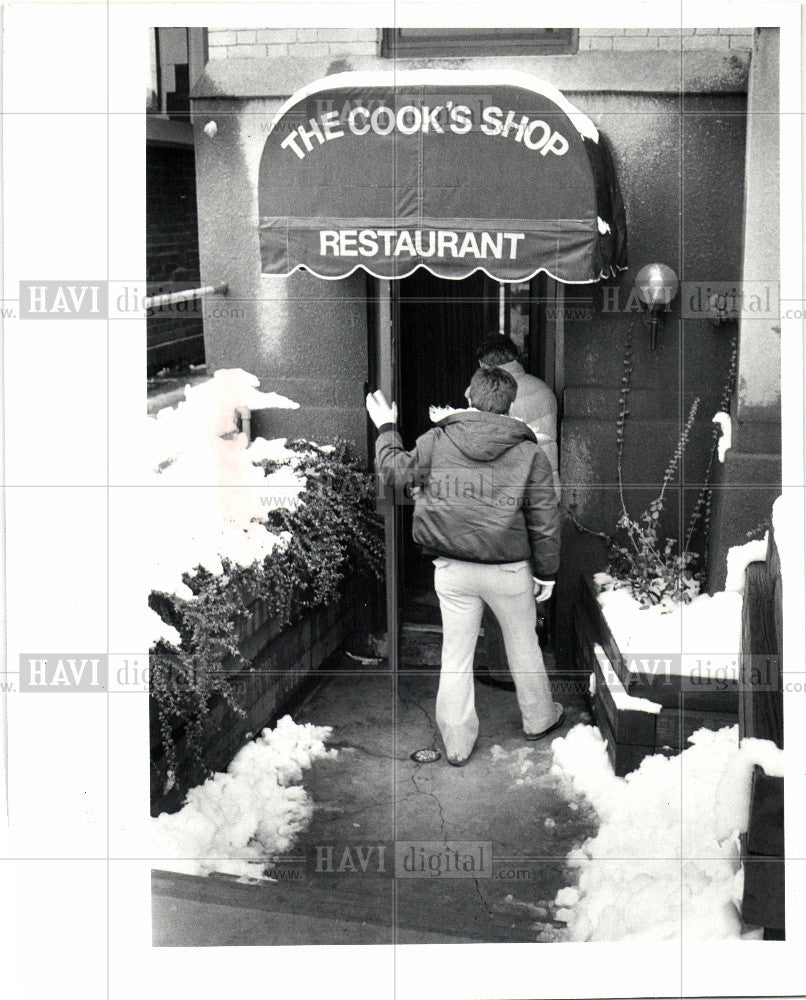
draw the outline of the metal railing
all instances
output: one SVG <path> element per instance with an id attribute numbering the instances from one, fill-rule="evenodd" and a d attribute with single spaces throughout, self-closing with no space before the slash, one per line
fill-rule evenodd
<path id="1" fill-rule="evenodd" d="M 166 293 L 145 297 L 144 306 L 147 311 L 184 302 L 198 300 L 208 295 L 225 296 L 228 292 L 228 283 L 223 283 L 216 285 L 209 285 L 170 293 Z"/>

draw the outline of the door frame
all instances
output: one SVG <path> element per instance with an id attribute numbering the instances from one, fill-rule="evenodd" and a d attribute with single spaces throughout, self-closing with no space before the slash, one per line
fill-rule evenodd
<path id="1" fill-rule="evenodd" d="M 399 282 L 395 280 L 374 278 L 367 275 L 367 294 L 371 307 L 368 311 L 368 346 L 374 362 L 371 366 L 370 378 L 374 377 L 376 385 L 367 384 L 370 389 L 380 388 L 389 401 L 400 399 L 401 343 Z M 564 387 L 564 320 L 565 286 L 560 282 L 548 278 L 545 283 L 546 294 L 532 299 L 532 330 L 544 326 L 545 339 L 540 349 L 542 376 L 554 391 L 558 405 L 558 446 Z M 394 489 L 379 490 L 378 507 L 384 521 L 386 610 L 388 655 L 391 670 L 397 671 L 399 663 L 402 525 Z"/>
<path id="2" fill-rule="evenodd" d="M 373 283 L 368 288 L 373 306 L 371 311 L 369 337 L 376 385 L 368 385 L 369 390 L 380 389 L 390 402 L 399 398 L 400 346 L 399 295 L 398 283 L 390 279 L 373 278 L 367 274 L 367 281 Z M 383 518 L 385 555 L 385 583 L 388 656 L 391 669 L 396 672 L 399 664 L 400 622 L 399 598 L 400 586 L 401 520 L 393 486 L 378 492 L 378 509 Z"/>

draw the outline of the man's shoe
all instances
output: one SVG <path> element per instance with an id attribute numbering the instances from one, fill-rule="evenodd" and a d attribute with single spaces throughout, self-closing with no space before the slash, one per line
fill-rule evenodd
<path id="1" fill-rule="evenodd" d="M 533 734 L 528 733 L 524 733 L 526 739 L 530 741 L 535 741 L 544 737 L 561 726 L 565 720 L 565 710 L 561 707 L 559 716 L 553 724 L 541 732 Z"/>
<path id="2" fill-rule="evenodd" d="M 467 763 L 471 756 L 473 751 L 471 749 L 470 753 L 466 756 L 462 758 L 457 757 L 453 757 L 450 755 L 446 755 L 446 759 L 451 766 L 458 767 L 462 767 Z"/>

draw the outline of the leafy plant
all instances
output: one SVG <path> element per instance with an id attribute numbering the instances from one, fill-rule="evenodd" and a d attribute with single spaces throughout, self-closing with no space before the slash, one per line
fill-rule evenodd
<path id="1" fill-rule="evenodd" d="M 691 547 L 694 536 L 699 530 L 704 536 L 704 549 L 706 553 L 712 494 L 711 477 L 720 434 L 719 428 L 715 425 L 710 458 L 701 490 L 684 537 L 683 551 L 678 551 L 677 539 L 660 537 L 660 527 L 667 491 L 683 459 L 700 403 L 699 397 L 693 400 L 674 452 L 666 467 L 659 493 L 637 517 L 630 514 L 625 497 L 623 481 L 623 452 L 629 411 L 628 404 L 633 372 L 632 342 L 629 338 L 625 346 L 616 430 L 617 470 L 620 510 L 614 535 L 592 530 L 578 520 L 575 504 L 570 505 L 567 515 L 578 529 L 603 540 L 608 547 L 610 557 L 608 571 L 618 584 L 627 586 L 635 598 L 645 606 L 667 603 L 688 602 L 698 594 L 702 581 L 704 560 Z M 729 369 L 720 404 L 721 411 L 728 411 L 735 380 L 737 350 L 734 342 Z"/>
<path id="2" fill-rule="evenodd" d="M 178 737 L 185 736 L 194 766 L 204 773 L 202 740 L 211 705 L 217 695 L 228 710 L 243 716 L 232 689 L 224 662 L 234 660 L 243 668 L 249 666 L 239 652 L 239 627 L 250 618 L 249 605 L 259 598 L 279 624 L 288 625 L 300 619 L 308 610 L 332 601 L 347 573 L 353 570 L 381 578 L 383 566 L 383 539 L 380 519 L 375 510 L 373 477 L 363 469 L 350 444 L 340 441 L 331 450 L 300 440 L 287 446 L 296 453 L 295 468 L 307 481 L 295 509 L 277 508 L 266 514 L 265 528 L 275 533 L 290 531 L 290 541 L 259 563 L 243 567 L 223 559 L 224 575 L 213 575 L 200 568 L 183 576 L 194 597 L 152 592 L 149 605 L 180 633 L 181 641 L 177 648 L 161 639 L 150 655 L 151 690 L 156 708 L 160 738 L 169 771 L 176 770 Z M 265 462 L 267 474 L 280 467 L 279 463 Z"/>
<path id="3" fill-rule="evenodd" d="M 676 540 L 668 538 L 661 542 L 659 533 L 660 521 L 664 507 L 666 491 L 680 464 L 686 449 L 699 405 L 699 398 L 694 398 L 685 424 L 678 439 L 677 447 L 665 470 L 660 492 L 637 518 L 632 517 L 627 508 L 624 494 L 622 470 L 623 422 L 619 429 L 618 479 L 621 510 L 616 527 L 626 533 L 626 543 L 613 540 L 610 569 L 611 574 L 627 583 L 635 597 L 644 605 L 657 604 L 666 599 L 673 601 L 688 601 L 699 591 L 699 581 L 690 568 L 697 558 L 696 554 L 686 550 L 676 554 Z M 626 391 L 623 395 L 622 412 L 626 416 Z"/>

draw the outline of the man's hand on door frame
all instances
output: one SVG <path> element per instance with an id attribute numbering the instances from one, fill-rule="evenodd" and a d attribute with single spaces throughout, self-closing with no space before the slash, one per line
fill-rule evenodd
<path id="1" fill-rule="evenodd" d="M 367 395 L 366 400 L 366 407 L 371 420 L 377 429 L 388 423 L 397 424 L 397 408 L 396 403 L 389 404 L 381 390 L 377 390 Z"/>

